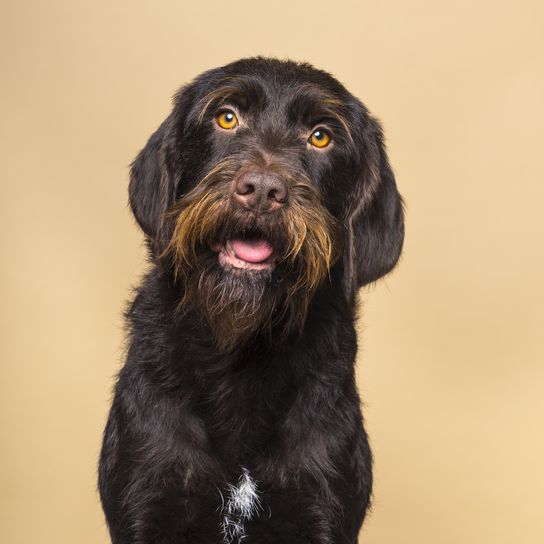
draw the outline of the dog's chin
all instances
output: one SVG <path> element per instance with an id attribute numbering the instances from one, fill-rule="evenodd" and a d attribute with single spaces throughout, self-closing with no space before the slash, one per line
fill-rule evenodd
<path id="1" fill-rule="evenodd" d="M 273 272 L 277 264 L 269 243 L 253 240 L 245 242 L 241 239 L 234 238 L 223 243 L 212 243 L 206 252 L 203 247 L 198 263 L 185 278 L 185 295 L 181 305 L 196 308 L 207 321 L 214 335 L 217 345 L 221 350 L 228 351 L 243 347 L 259 333 L 272 328 L 274 311 L 278 303 L 278 289 L 271 289 Z"/>
<path id="2" fill-rule="evenodd" d="M 182 262 L 187 268 L 181 268 L 178 276 L 182 281 L 183 294 L 179 306 L 180 310 L 196 309 L 207 322 L 220 350 L 227 351 L 243 349 L 251 342 L 257 341 L 262 345 L 270 343 L 277 345 L 294 332 L 301 331 L 305 320 L 310 298 L 313 292 L 312 288 L 301 288 L 305 281 L 306 263 L 299 258 L 287 260 L 287 243 L 278 234 L 248 229 L 227 233 L 220 230 L 207 244 L 198 246 L 193 263 Z"/>

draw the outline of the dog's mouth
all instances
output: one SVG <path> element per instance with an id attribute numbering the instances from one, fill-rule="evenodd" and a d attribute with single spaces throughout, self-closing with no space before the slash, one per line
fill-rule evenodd
<path id="1" fill-rule="evenodd" d="M 271 271 L 275 268 L 276 260 L 275 251 L 273 246 L 270 241 L 265 238 L 258 236 L 241 236 L 228 239 L 224 244 L 216 243 L 212 245 L 212 250 L 218 254 L 218 260 L 220 265 L 224 268 L 230 268 L 254 271 Z"/>

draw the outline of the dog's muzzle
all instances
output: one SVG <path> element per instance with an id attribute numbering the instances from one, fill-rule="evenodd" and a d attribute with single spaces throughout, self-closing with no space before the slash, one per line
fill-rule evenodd
<path id="1" fill-rule="evenodd" d="M 263 219 L 278 211 L 288 203 L 288 185 L 277 173 L 260 169 L 253 169 L 242 173 L 234 180 L 232 193 L 233 205 L 252 217 Z M 225 245 L 213 244 L 211 249 L 218 253 L 219 264 L 224 268 L 258 271 L 269 271 L 274 270 L 278 254 L 271 241 L 257 234 L 252 235 L 236 236 L 226 241 Z"/>

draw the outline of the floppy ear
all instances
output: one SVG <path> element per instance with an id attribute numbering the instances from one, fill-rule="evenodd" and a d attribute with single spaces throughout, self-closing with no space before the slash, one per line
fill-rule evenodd
<path id="1" fill-rule="evenodd" d="M 359 181 L 360 191 L 355 203 L 349 213 L 347 221 L 347 242 L 344 257 L 344 278 L 346 294 L 351 301 L 359 288 L 378 279 L 388 273 L 395 266 L 401 253 L 404 237 L 404 215 L 402 199 L 397 189 L 394 175 L 389 163 L 383 142 L 383 136 L 381 128 L 377 121 L 369 117 L 369 126 L 363 135 L 363 166 Z"/>
<path id="2" fill-rule="evenodd" d="M 155 243 L 160 241 L 164 219 L 164 213 L 175 201 L 175 184 L 172 176 L 168 171 L 166 160 L 166 144 L 170 127 L 170 118 L 167 118 L 153 135 L 149 139 L 147 143 L 131 165 L 129 189 L 129 202 L 133 213 L 139 225 L 145 234 Z"/>

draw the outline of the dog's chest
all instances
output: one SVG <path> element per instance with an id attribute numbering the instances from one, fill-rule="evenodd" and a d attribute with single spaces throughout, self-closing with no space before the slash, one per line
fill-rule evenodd
<path id="1" fill-rule="evenodd" d="M 213 446 L 213 451 L 220 456 L 244 466 L 251 461 L 255 453 L 265 446 L 268 449 L 274 446 L 273 442 L 279 426 L 284 422 L 293 401 L 294 394 L 290 385 L 273 379 L 253 379 L 233 374 L 222 378 L 206 388 L 199 404 L 199 414 L 206 427 L 208 437 Z"/>

